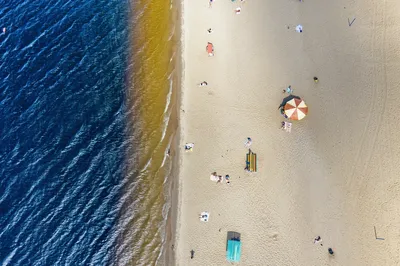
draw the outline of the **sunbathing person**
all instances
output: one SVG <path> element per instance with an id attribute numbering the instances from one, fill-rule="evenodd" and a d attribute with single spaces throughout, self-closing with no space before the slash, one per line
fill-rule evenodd
<path id="1" fill-rule="evenodd" d="M 246 148 L 249 148 L 250 147 L 252 143 L 252 140 L 249 136 L 246 140 L 245 145 Z"/>
<path id="2" fill-rule="evenodd" d="M 184 146 L 185 150 L 186 151 L 192 151 L 194 146 L 194 143 L 189 143 L 185 144 L 185 148 Z"/>
<path id="3" fill-rule="evenodd" d="M 226 183 L 229 184 L 230 184 L 230 176 L 228 175 L 226 175 L 225 178 Z"/>
<path id="4" fill-rule="evenodd" d="M 323 244 L 319 242 L 323 241 L 321 240 L 323 239 L 319 236 L 318 236 L 314 238 L 314 242 L 315 244 L 320 243 L 321 246 L 323 246 Z"/>

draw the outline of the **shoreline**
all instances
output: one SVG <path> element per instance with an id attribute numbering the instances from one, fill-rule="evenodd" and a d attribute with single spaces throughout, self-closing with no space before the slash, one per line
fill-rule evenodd
<path id="1" fill-rule="evenodd" d="M 182 14 L 181 9 L 181 4 L 177 1 L 172 2 L 172 22 L 174 26 L 174 32 L 172 40 L 174 44 L 173 47 L 173 51 L 174 59 L 173 57 L 174 72 L 172 80 L 173 80 L 173 91 L 171 100 L 173 112 L 171 113 L 172 139 L 170 147 L 171 165 L 172 163 L 170 174 L 169 194 L 168 197 L 170 201 L 170 208 L 168 212 L 166 226 L 165 230 L 166 234 L 166 238 L 164 246 L 164 265 L 176 265 L 176 256 L 175 252 L 176 241 L 177 219 L 179 192 L 179 180 L 180 156 L 181 156 L 179 147 L 180 141 L 180 127 L 181 85 L 182 83 L 181 78 L 181 73 L 182 69 L 181 64 L 181 35 L 182 27 L 180 19 Z"/>
<path id="2" fill-rule="evenodd" d="M 181 148 L 181 143 L 183 135 L 183 131 L 182 124 L 184 111 L 183 111 L 184 77 L 184 58 L 183 54 L 184 38 L 184 0 L 175 1 L 177 29 L 175 32 L 176 39 L 176 62 L 175 66 L 176 70 L 176 93 L 177 97 L 175 98 L 176 102 L 176 130 L 174 133 L 173 145 L 170 146 L 174 148 L 173 170 L 171 172 L 172 179 L 171 190 L 171 206 L 169 216 L 169 222 L 170 226 L 169 229 L 170 236 L 169 241 L 166 245 L 169 251 L 165 261 L 167 266 L 178 265 L 178 259 L 177 259 L 179 243 L 180 212 L 182 196 L 181 185 L 182 158 L 183 152 Z"/>
<path id="3" fill-rule="evenodd" d="M 176 88 L 178 83 L 175 66 L 176 58 L 177 41 L 176 31 L 178 27 L 176 20 L 176 9 L 172 1 L 155 1 L 139 0 L 132 5 L 130 19 L 132 23 L 130 35 L 131 51 L 129 68 L 132 72 L 128 76 L 129 89 L 127 93 L 129 107 L 128 110 L 132 110 L 132 117 L 137 119 L 137 128 L 134 120 L 130 129 L 139 128 L 133 149 L 140 150 L 135 155 L 135 160 L 129 157 L 127 174 L 135 173 L 133 196 L 137 203 L 133 208 L 134 237 L 127 238 L 132 241 L 133 255 L 131 260 L 138 265 L 164 265 L 166 260 L 174 260 L 173 255 L 170 251 L 172 234 L 174 227 L 173 214 L 175 207 L 174 199 L 170 197 L 174 192 L 174 146 L 177 124 L 176 98 L 178 93 Z M 166 153 L 171 149 L 170 154 Z"/>

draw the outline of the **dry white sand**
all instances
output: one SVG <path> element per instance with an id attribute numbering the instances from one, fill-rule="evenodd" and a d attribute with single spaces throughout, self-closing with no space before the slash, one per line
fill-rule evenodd
<path id="1" fill-rule="evenodd" d="M 400 128 L 398 106 L 400 78 L 400 0 L 329 1 L 325 0 L 248 0 L 244 3 L 227 0 L 216 0 L 210 9 L 207 0 L 185 0 L 183 10 L 183 67 L 181 129 L 181 148 L 185 142 L 195 142 L 194 152 L 181 154 L 179 215 L 178 215 L 176 257 L 178 265 L 229 265 L 225 258 L 226 232 L 240 231 L 242 240 L 242 254 L 241 265 L 400 265 L 400 231 Z M 283 97 L 282 90 L 291 84 L 295 94 L 304 98 L 311 112 L 304 120 L 294 123 L 291 134 L 279 130 L 282 118 L 277 109 Z M 250 174 L 244 172 L 246 150 L 243 144 L 246 137 L 253 138 L 252 150 L 258 154 L 258 173 Z M 232 185 L 212 183 L 208 178 L 213 171 L 231 176 Z M 215 45 L 215 57 L 208 57 L 204 48 L 209 40 Z M 201 211 L 209 211 L 211 215 L 208 223 L 199 222 L 198 215 Z M 323 246 L 312 243 L 316 235 L 322 236 Z M 304 33 L 297 33 L 294 28 L 298 24 L 304 25 Z M 196 84 L 204 80 L 208 82 L 208 86 L 199 88 Z M 328 256 L 328 246 L 335 250 L 335 257 Z M 237 6 L 243 7 L 240 16 L 233 13 Z M 312 81 L 313 76 L 320 77 L 317 85 Z M 194 260 L 189 258 L 192 248 L 195 252 Z M 374 225 L 378 236 L 384 240 L 375 239 Z M 211 27 L 214 33 L 208 34 L 206 30 Z M 351 27 L 347 23 L 357 17 Z"/>

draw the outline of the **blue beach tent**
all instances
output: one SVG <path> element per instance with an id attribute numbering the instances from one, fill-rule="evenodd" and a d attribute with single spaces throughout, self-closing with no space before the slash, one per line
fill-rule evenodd
<path id="1" fill-rule="evenodd" d="M 235 232 L 228 232 L 227 242 L 226 253 L 226 257 L 229 262 L 238 262 L 240 261 L 241 253 L 241 245 L 240 234 Z"/>

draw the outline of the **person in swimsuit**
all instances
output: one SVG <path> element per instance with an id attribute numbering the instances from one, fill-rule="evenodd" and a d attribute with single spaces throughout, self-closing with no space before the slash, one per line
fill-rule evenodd
<path id="1" fill-rule="evenodd" d="M 227 184 L 230 184 L 230 176 L 228 175 L 226 175 L 225 178 Z"/>

